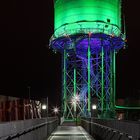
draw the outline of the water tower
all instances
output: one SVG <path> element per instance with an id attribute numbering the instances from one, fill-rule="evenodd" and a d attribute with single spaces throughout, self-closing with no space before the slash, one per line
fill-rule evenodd
<path id="1" fill-rule="evenodd" d="M 62 53 L 62 104 L 63 114 L 66 119 L 73 119 L 77 116 L 83 116 L 87 117 L 91 115 L 91 103 L 96 99 L 98 113 L 101 117 L 112 114 L 115 110 L 116 79 L 116 54 L 124 45 L 125 36 L 122 34 L 121 19 L 121 0 L 54 0 L 54 10 L 55 16 L 54 33 L 50 40 L 50 45 L 53 50 Z"/>

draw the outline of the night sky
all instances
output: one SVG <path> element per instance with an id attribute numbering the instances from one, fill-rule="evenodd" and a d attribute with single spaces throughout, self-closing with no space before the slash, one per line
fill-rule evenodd
<path id="1" fill-rule="evenodd" d="M 0 35 L 1 33 L 0 42 L 0 95 L 9 95 L 19 97 L 28 97 L 28 86 L 32 87 L 31 88 L 31 97 L 35 99 L 39 99 L 48 97 L 52 104 L 58 104 L 60 99 L 61 91 L 61 54 L 54 54 L 49 48 L 49 39 L 53 33 L 53 0 L 11 0 L 9 1 L 5 0 L 2 4 L 0 1 Z M 131 97 L 140 97 L 140 81 L 139 83 L 140 75 L 140 47 L 139 43 L 140 41 L 139 37 L 140 29 L 140 9 L 138 1 L 133 2 L 132 0 L 124 0 L 123 6 L 123 10 L 125 14 L 126 22 L 128 46 L 125 50 L 122 49 L 117 55 L 117 97 Z"/>

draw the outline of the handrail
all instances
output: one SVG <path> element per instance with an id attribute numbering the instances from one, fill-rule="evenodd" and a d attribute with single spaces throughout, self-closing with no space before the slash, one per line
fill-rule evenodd
<path id="1" fill-rule="evenodd" d="M 62 27 L 68 25 L 75 24 L 76 23 L 87 22 L 100 23 L 102 23 L 110 25 L 115 27 L 120 30 L 120 29 L 116 24 L 112 24 L 104 21 L 98 20 L 82 20 L 78 21 L 69 23 L 66 23 L 62 25 L 57 28 L 56 28 L 54 32 L 55 32 Z"/>
<path id="2" fill-rule="evenodd" d="M 117 132 L 121 134 L 121 135 L 125 135 L 131 139 L 132 139 L 133 136 L 132 136 L 125 132 L 123 132 L 117 129 L 109 127 L 110 126 L 107 126 L 97 123 L 83 119 L 80 119 L 86 122 L 87 123 L 89 123 L 103 128 L 114 131 L 115 132 Z"/>
<path id="3" fill-rule="evenodd" d="M 32 127 L 26 129 L 22 131 L 15 134 L 11 134 L 7 136 L 1 137 L 0 138 L 0 139 L 7 140 L 11 140 L 15 138 L 19 137 L 25 134 L 35 130 L 44 126 L 50 123 L 56 122 L 58 119 L 55 119 L 55 120 L 43 123 L 42 123 L 38 125 L 36 125 Z"/>
<path id="4" fill-rule="evenodd" d="M 125 40 L 125 38 L 122 32 L 121 31 L 121 30 L 117 25 L 102 21 L 98 20 L 90 20 L 92 21 L 84 20 L 80 20 L 82 21 L 78 21 L 70 23 L 66 23 L 60 26 L 54 30 L 54 33 L 51 38 L 56 38 L 62 36 L 66 33 L 66 31 L 70 32 L 76 29 L 67 29 L 67 25 L 71 25 L 76 24 L 80 26 L 78 28 L 77 26 L 78 33 L 79 31 L 80 30 L 85 32 L 88 30 L 90 30 L 90 31 L 87 31 L 89 32 L 91 31 L 92 32 L 91 30 L 96 30 L 94 29 L 98 30 L 96 31 L 101 30 L 105 31 L 105 30 L 104 26 L 103 28 L 96 28 L 94 26 L 91 28 L 86 28 L 82 27 L 80 23 L 85 23 L 83 24 L 88 23 L 93 23 L 98 25 L 99 24 L 103 25 L 107 25 L 111 27 L 112 28 L 111 31 L 111 33 L 109 29 L 108 32 L 110 32 L 110 34 L 117 34 L 115 33 L 117 30 L 118 34 L 117 32 L 118 35 L 116 36 L 120 36 L 124 39 L 122 40 Z M 59 33 L 59 29 L 60 29 L 63 28 L 63 32 L 60 33 L 62 34 L 57 34 L 58 31 Z"/>

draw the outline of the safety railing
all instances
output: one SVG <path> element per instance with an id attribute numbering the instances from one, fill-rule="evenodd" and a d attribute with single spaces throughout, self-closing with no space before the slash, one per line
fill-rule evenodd
<path id="1" fill-rule="evenodd" d="M 84 129 L 91 135 L 96 139 L 99 140 L 140 140 L 138 136 L 133 136 L 123 131 L 121 131 L 117 129 L 112 128 L 104 125 L 102 125 L 96 122 L 92 122 L 91 118 L 84 118 L 82 119 L 81 120 L 81 124 Z"/>
<path id="2" fill-rule="evenodd" d="M 16 133 L 5 136 L 0 137 L 0 140 L 12 140 L 17 139 L 15 140 L 20 139 L 18 140 L 22 139 L 23 140 L 23 138 L 27 140 L 41 140 L 45 138 L 49 137 L 49 136 L 52 132 L 58 125 L 58 119 L 54 119 L 54 120 L 47 121 L 43 123 L 38 124 L 33 126 L 20 131 Z M 44 133 L 40 134 L 42 133 L 40 132 L 46 132 Z M 30 133 L 31 133 L 30 135 L 26 135 Z M 36 134 L 35 132 L 36 130 Z"/>

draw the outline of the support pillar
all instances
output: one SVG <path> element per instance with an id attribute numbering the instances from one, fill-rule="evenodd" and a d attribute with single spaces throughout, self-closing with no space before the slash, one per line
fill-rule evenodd
<path id="1" fill-rule="evenodd" d="M 90 70 L 91 68 L 91 64 L 90 66 L 91 60 L 90 61 L 91 57 L 90 43 L 90 35 L 89 33 L 88 44 L 88 115 L 91 115 L 91 89 L 90 91 L 91 85 L 91 79 L 90 78 L 91 74 Z"/>

